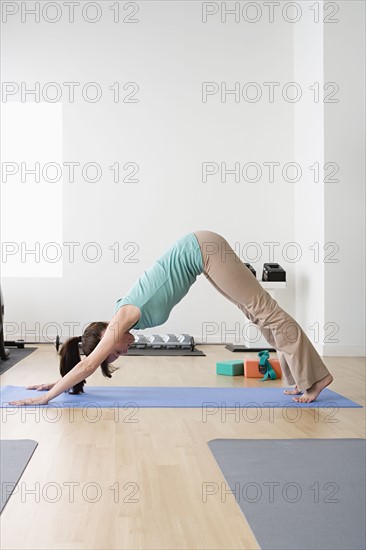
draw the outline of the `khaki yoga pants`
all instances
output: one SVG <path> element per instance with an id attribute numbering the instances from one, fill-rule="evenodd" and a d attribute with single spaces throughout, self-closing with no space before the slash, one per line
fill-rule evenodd
<path id="1" fill-rule="evenodd" d="M 210 231 L 195 231 L 194 233 L 199 243 L 202 255 L 205 276 L 217 290 L 240 309 L 250 321 L 258 327 L 264 337 L 271 346 L 276 349 L 281 367 L 286 383 L 290 385 L 296 384 L 299 390 L 304 391 L 330 373 L 311 342 L 300 326 L 289 314 L 285 312 L 264 288 L 240 259 L 224 238 L 218 234 Z"/>

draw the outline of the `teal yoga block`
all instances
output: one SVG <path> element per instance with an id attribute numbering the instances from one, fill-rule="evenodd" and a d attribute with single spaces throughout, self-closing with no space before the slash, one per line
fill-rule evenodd
<path id="1" fill-rule="evenodd" d="M 236 376 L 244 374 L 244 366 L 243 361 L 237 360 L 231 360 L 227 361 L 216 362 L 216 373 L 220 375 Z"/>

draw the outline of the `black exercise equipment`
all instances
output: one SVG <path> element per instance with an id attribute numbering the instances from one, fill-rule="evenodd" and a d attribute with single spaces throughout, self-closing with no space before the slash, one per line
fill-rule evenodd
<path id="1" fill-rule="evenodd" d="M 58 351 L 61 343 L 60 340 L 60 339 L 59 335 L 57 335 L 54 343 L 55 343 L 56 350 Z"/>
<path id="2" fill-rule="evenodd" d="M 10 355 L 10 351 L 8 347 L 24 348 L 25 340 L 8 341 L 4 341 L 4 333 L 3 329 L 4 325 L 3 321 L 5 308 L 4 307 L 4 301 L 1 286 L 0 287 L 0 315 L 1 319 L 0 330 L 0 360 L 7 360 Z"/>
<path id="3" fill-rule="evenodd" d="M 0 289 L 0 305 L 1 315 L 0 336 L 0 359 L 2 360 L 6 360 L 9 358 L 10 352 L 9 350 L 5 348 L 4 340 L 3 335 L 3 321 L 4 311 L 3 298 L 1 288 Z"/>
<path id="4" fill-rule="evenodd" d="M 286 273 L 284 269 L 277 263 L 264 263 L 263 268 L 262 277 L 262 281 L 276 281 L 285 282 L 286 280 Z"/>
<path id="5" fill-rule="evenodd" d="M 249 263 L 245 263 L 245 264 L 250 270 L 255 277 L 256 277 L 256 271 L 253 266 Z"/>
<path id="6" fill-rule="evenodd" d="M 235 352 L 257 352 L 265 350 L 268 350 L 269 352 L 273 352 L 277 351 L 273 348 L 268 347 L 248 347 L 244 345 L 229 344 L 224 347 L 230 351 Z"/>

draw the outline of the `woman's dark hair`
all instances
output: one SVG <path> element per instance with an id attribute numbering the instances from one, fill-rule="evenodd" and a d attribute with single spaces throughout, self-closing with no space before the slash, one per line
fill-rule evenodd
<path id="1" fill-rule="evenodd" d="M 80 339 L 78 336 L 70 338 L 63 344 L 59 353 L 60 357 L 60 374 L 63 377 L 81 361 L 79 345 Z M 102 334 L 106 329 L 109 323 L 105 322 L 92 322 L 85 329 L 81 339 L 82 352 L 87 356 L 93 351 L 100 341 L 102 337 Z M 111 378 L 112 373 L 119 368 L 118 367 L 114 367 L 105 360 L 100 365 L 102 372 L 105 377 Z M 68 392 L 72 394 L 77 394 L 85 392 L 83 388 L 87 381 L 83 380 L 74 386 Z"/>

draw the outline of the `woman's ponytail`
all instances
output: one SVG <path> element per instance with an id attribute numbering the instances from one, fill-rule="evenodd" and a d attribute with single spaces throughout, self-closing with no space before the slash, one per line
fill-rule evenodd
<path id="1" fill-rule="evenodd" d="M 77 365 L 81 360 L 79 348 L 80 337 L 72 337 L 67 340 L 62 346 L 60 352 L 60 373 L 62 377 L 63 377 Z M 68 392 L 72 394 L 77 394 L 85 392 L 83 388 L 86 382 L 85 379 L 74 386 Z"/>

